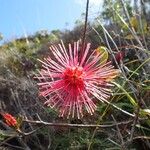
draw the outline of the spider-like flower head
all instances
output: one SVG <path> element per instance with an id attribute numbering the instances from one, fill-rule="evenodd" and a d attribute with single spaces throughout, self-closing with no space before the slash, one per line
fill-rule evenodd
<path id="1" fill-rule="evenodd" d="M 39 60 L 42 64 L 43 69 L 39 73 L 39 75 L 35 78 L 39 79 L 39 94 L 46 99 L 45 104 L 50 107 L 58 109 L 59 113 L 61 117 L 67 116 L 68 117 L 74 117 L 81 118 L 86 111 L 92 115 L 96 109 L 96 105 L 95 100 L 99 100 L 104 103 L 109 97 L 111 93 L 110 87 L 113 85 L 109 82 L 118 75 L 118 70 L 114 69 L 110 62 L 104 63 L 101 62 L 101 58 L 103 57 L 103 54 L 96 54 L 95 56 L 96 51 L 90 52 L 90 43 L 87 44 L 84 52 L 80 58 L 80 50 L 79 41 L 75 42 L 73 46 L 70 43 L 68 49 L 66 49 L 63 43 L 59 44 L 56 46 L 50 46 L 50 50 L 53 56 L 49 56 L 43 60 L 45 61 Z"/>
<path id="2" fill-rule="evenodd" d="M 70 91 L 70 94 L 73 95 L 79 95 L 80 93 L 84 88 L 84 76 L 85 74 L 82 67 L 78 67 L 78 66 L 76 67 L 66 68 L 66 70 L 64 72 L 64 77 L 63 75 L 64 83 L 65 85 L 66 83 L 66 92 L 69 91 Z"/>

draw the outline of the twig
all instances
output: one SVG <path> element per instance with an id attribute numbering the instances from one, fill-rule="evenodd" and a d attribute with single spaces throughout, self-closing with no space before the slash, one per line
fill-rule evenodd
<path id="1" fill-rule="evenodd" d="M 116 120 L 112 114 L 112 117 L 116 125 L 116 128 L 118 132 L 118 138 L 120 139 L 121 145 L 122 150 L 126 150 L 125 144 L 123 138 L 122 134 L 121 133 L 118 125 Z"/>
<path id="2" fill-rule="evenodd" d="M 17 136 L 12 136 L 8 138 L 0 143 L 0 146 L 4 145 L 5 143 L 12 139 L 16 137 Z"/>
<path id="3" fill-rule="evenodd" d="M 135 129 L 138 119 L 139 115 L 140 108 L 138 107 L 136 111 L 134 121 L 133 120 L 133 125 L 131 131 L 131 135 L 129 141 L 129 143 L 132 142 Z"/>
<path id="4" fill-rule="evenodd" d="M 20 131 L 22 130 L 17 130 L 17 132 L 23 136 L 28 136 L 35 133 L 36 131 L 44 127 L 45 125 L 42 126 L 36 129 L 26 133 L 27 132 Z"/>
<path id="5" fill-rule="evenodd" d="M 25 150 L 25 148 L 18 146 L 7 143 L 3 143 L 3 145 L 6 145 L 12 148 L 14 148 L 18 150 L 21 149 L 21 150 Z M 28 150 L 30 150 L 29 148 Z"/>
<path id="6" fill-rule="evenodd" d="M 100 125 L 94 124 L 86 124 L 88 125 L 84 124 L 76 124 L 62 123 L 54 123 L 42 121 L 27 120 L 23 120 L 23 122 L 27 122 L 28 123 L 42 125 L 49 126 L 53 126 L 68 127 L 77 127 L 92 128 L 98 127 L 101 128 L 110 128 L 116 126 L 116 124 L 107 124 L 103 125 L 105 124 Z M 131 120 L 129 121 L 117 123 L 117 125 L 129 124 L 130 123 L 134 121 Z"/>
<path id="7" fill-rule="evenodd" d="M 115 127 L 116 125 L 116 123 L 110 124 L 99 124 L 101 125 L 93 124 L 77 124 L 61 123 L 56 123 L 41 121 L 43 120 L 38 121 L 25 119 L 25 120 L 22 121 L 25 122 L 33 124 L 41 125 L 50 126 L 65 127 L 70 127 L 70 128 L 74 127 L 81 128 L 79 127 L 84 128 L 96 128 L 94 127 L 103 128 L 108 128 Z M 133 122 L 133 120 L 128 120 L 130 121 L 126 121 L 117 123 L 118 126 L 129 124 Z M 140 119 L 138 120 L 140 121 L 146 120 L 149 118 L 142 118 Z"/>
<path id="8" fill-rule="evenodd" d="M 131 130 L 131 134 L 130 138 L 128 142 L 129 142 L 129 144 L 132 142 L 134 134 L 135 128 L 139 118 L 140 107 L 141 101 L 142 99 L 140 95 L 140 91 L 139 90 L 141 89 L 138 89 L 138 99 L 139 97 L 138 101 L 138 105 L 135 111 L 135 117 L 133 121 L 133 125 Z M 137 88 L 138 88 L 138 87 L 137 86 Z"/>
<path id="9" fill-rule="evenodd" d="M 131 23 L 130 22 L 130 17 L 126 7 L 125 4 L 124 0 L 120 0 L 121 3 L 123 7 L 124 12 L 129 24 L 129 28 L 128 28 L 134 37 L 142 48 L 144 48 L 141 42 L 138 37 L 136 32 L 135 31 L 132 27 Z"/>
<path id="10" fill-rule="evenodd" d="M 86 7 L 85 20 L 84 28 L 82 40 L 82 45 L 80 54 L 79 61 L 81 61 L 81 59 L 84 53 L 85 47 L 86 31 L 87 31 L 88 15 L 89 3 L 89 0 L 87 0 Z"/>
<path id="11" fill-rule="evenodd" d="M 137 136 L 132 139 L 134 140 L 139 139 L 143 139 L 150 140 L 150 137 L 148 136 Z"/>
<path id="12" fill-rule="evenodd" d="M 111 103 L 107 101 L 104 102 L 106 103 L 111 106 L 112 106 L 118 110 L 131 117 L 135 117 L 135 115 L 128 112 L 124 110 L 119 107 L 118 107 L 112 103 Z"/>

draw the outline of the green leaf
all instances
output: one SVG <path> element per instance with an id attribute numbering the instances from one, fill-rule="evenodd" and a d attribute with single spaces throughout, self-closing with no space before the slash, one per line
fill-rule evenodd
<path id="1" fill-rule="evenodd" d="M 132 105 L 137 107 L 138 105 L 136 102 L 126 90 L 120 85 L 115 82 L 111 82 L 114 84 L 120 89 L 123 91 L 130 101 Z"/>
<path id="2" fill-rule="evenodd" d="M 101 54 L 102 58 L 101 56 L 101 62 L 99 63 L 103 64 L 107 62 L 108 58 L 108 53 L 107 48 L 103 46 L 99 46 L 96 50 L 96 52 Z"/>
<path id="3" fill-rule="evenodd" d="M 141 109 L 140 112 L 141 115 L 144 116 L 150 116 L 150 109 Z"/>

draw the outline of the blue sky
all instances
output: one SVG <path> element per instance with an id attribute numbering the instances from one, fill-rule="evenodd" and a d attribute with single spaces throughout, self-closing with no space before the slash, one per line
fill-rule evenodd
<path id="1" fill-rule="evenodd" d="M 26 34 L 29 35 L 34 33 L 37 31 L 44 29 L 50 30 L 50 31 L 54 29 L 72 29 L 76 20 L 81 18 L 81 14 L 85 11 L 86 0 L 0 0 L 0 31 L 3 35 L 5 41 L 10 40 L 14 38 L 22 36 Z M 99 4 L 100 6 L 102 0 L 91 0 L 90 3 L 90 7 L 94 8 L 95 11 L 95 9 L 98 5 Z M 65 24 L 67 23 L 68 25 Z"/>

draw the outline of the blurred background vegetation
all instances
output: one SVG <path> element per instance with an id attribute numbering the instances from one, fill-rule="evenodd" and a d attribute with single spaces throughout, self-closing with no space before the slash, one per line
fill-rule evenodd
<path id="1" fill-rule="evenodd" d="M 57 44 L 62 39 L 66 45 L 82 38 L 84 26 L 84 19 L 77 20 L 73 30 L 53 30 L 50 32 L 46 30 L 38 31 L 34 34 L 29 36 L 20 38 L 4 43 L 0 47 L 0 110 L 3 112 L 7 112 L 17 117 L 21 117 L 36 120 L 40 118 L 45 121 L 51 122 L 85 124 L 117 124 L 109 128 L 78 128 L 54 127 L 35 125 L 25 122 L 22 123 L 21 130 L 28 132 L 38 129 L 36 132 L 27 136 L 11 136 L 10 134 L 14 129 L 4 127 L 4 122 L 1 117 L 0 128 L 0 149 L 8 149 L 45 150 L 49 149 L 54 150 L 113 150 L 121 149 L 142 150 L 146 150 L 150 149 L 150 122 L 149 118 L 150 114 L 150 14 L 150 0 L 140 0 L 140 4 L 135 0 L 131 4 L 130 0 L 105 0 L 103 4 L 103 12 L 97 15 L 95 19 L 91 21 L 89 20 L 87 28 L 86 41 L 92 43 L 92 50 L 102 45 L 106 48 L 110 59 L 117 69 L 118 67 L 122 72 L 120 76 L 117 80 L 117 86 L 113 89 L 114 93 L 109 102 L 114 105 L 99 104 L 98 108 L 94 116 L 86 116 L 80 120 L 74 119 L 70 120 L 58 117 L 57 112 L 49 108 L 43 106 L 43 100 L 38 97 L 38 91 L 36 83 L 33 78 L 38 69 L 41 67 L 37 60 L 39 58 L 41 59 L 49 54 L 49 46 L 52 44 Z M 132 117 L 122 111 L 123 110 L 136 115 Z M 0 41 L 4 38 L 0 33 Z M 121 122 L 121 126 L 116 125 Z"/>

